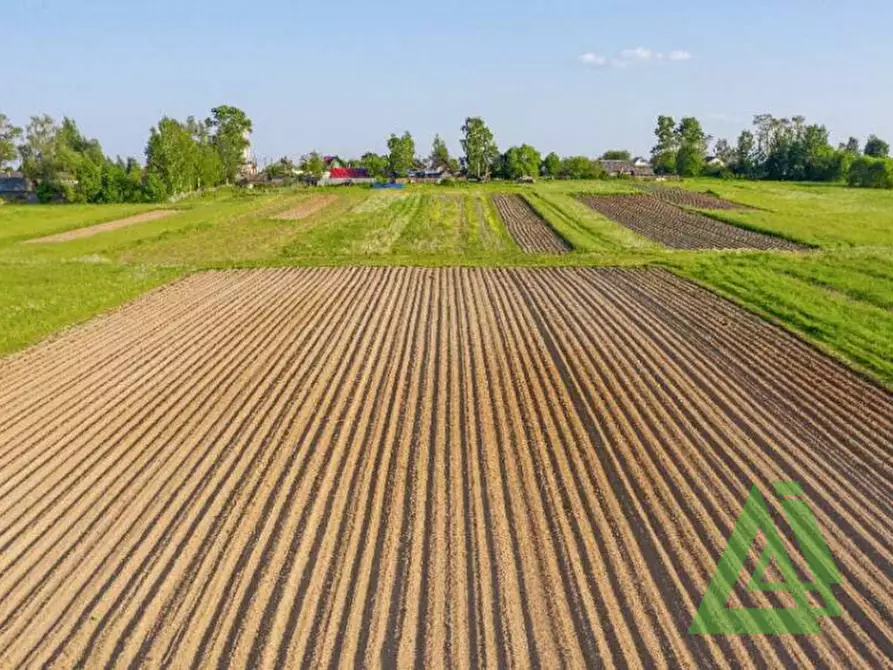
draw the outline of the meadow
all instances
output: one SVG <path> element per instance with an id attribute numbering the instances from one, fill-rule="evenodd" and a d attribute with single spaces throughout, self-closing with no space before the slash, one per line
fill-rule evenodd
<path id="1" fill-rule="evenodd" d="M 777 235 L 812 248 L 805 252 L 670 250 L 602 216 L 574 196 L 636 193 L 633 182 L 558 182 L 529 185 L 502 184 L 411 187 L 402 191 L 377 192 L 360 188 L 327 189 L 335 201 L 299 220 L 279 220 L 276 215 L 318 196 L 319 190 L 293 189 L 269 192 L 223 190 L 163 207 L 177 210 L 176 215 L 59 244 L 22 244 L 27 240 L 87 227 L 159 208 L 147 205 L 71 206 L 0 206 L 0 353 L 11 353 L 174 279 L 202 269 L 289 266 L 419 266 L 423 267 L 660 266 L 696 282 L 808 340 L 885 385 L 893 384 L 893 193 L 814 185 L 708 180 L 684 181 L 682 187 L 748 205 L 750 209 L 699 212 L 734 226 Z M 509 233 L 490 197 L 495 194 L 520 194 L 572 249 L 566 254 L 524 253 Z"/>

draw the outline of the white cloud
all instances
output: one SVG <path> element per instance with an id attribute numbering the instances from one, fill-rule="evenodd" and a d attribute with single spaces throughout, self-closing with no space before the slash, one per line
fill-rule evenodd
<path id="1" fill-rule="evenodd" d="M 674 50 L 667 53 L 657 52 L 641 46 L 631 49 L 625 49 L 620 52 L 618 57 L 609 58 L 594 52 L 586 52 L 580 56 L 580 61 L 585 65 L 600 68 L 617 68 L 636 63 L 645 63 L 651 61 L 671 61 L 676 62 L 692 60 L 693 56 L 690 52 L 682 50 Z"/>
<path id="2" fill-rule="evenodd" d="M 629 61 L 646 61 L 651 59 L 656 56 L 656 57 L 660 58 L 661 54 L 655 54 L 652 50 L 642 47 L 638 47 L 634 49 L 626 49 L 622 51 L 620 55 L 622 60 Z"/>
<path id="3" fill-rule="evenodd" d="M 666 56 L 668 60 L 675 61 L 684 61 L 691 60 L 693 57 L 691 53 L 687 51 L 681 50 L 676 50 L 669 52 Z"/>
<path id="4" fill-rule="evenodd" d="M 583 64 L 596 66 L 599 67 L 605 67 L 608 63 L 608 58 L 592 52 L 588 52 L 580 55 L 580 60 Z"/>

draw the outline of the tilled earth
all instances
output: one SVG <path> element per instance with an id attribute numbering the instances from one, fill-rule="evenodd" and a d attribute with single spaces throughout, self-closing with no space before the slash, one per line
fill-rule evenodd
<path id="1" fill-rule="evenodd" d="M 346 268 L 212 272 L 189 277 L 0 364 L 0 667 L 121 667 L 496 666 L 549 667 L 884 667 L 893 652 L 893 398 L 810 347 L 690 284 L 660 270 L 516 270 Z M 779 479 L 800 482 L 843 577 L 835 591 L 844 615 L 821 620 L 821 635 L 691 637 L 686 633 L 752 485 L 758 484 L 776 514 L 780 503 L 767 494 Z"/>
<path id="2" fill-rule="evenodd" d="M 684 210 L 649 195 L 581 196 L 577 198 L 593 209 L 639 234 L 671 248 L 690 249 L 747 249 L 800 251 L 808 248 L 786 239 L 730 225 L 696 213 Z"/>
<path id="3" fill-rule="evenodd" d="M 523 251 L 531 253 L 565 253 L 570 250 L 570 246 L 543 220 L 521 196 L 515 195 L 494 195 L 492 198 L 502 219 L 510 233 Z"/>
<path id="4" fill-rule="evenodd" d="M 654 183 L 643 183 L 636 186 L 641 190 L 664 201 L 674 205 L 699 209 L 731 210 L 738 209 L 753 209 L 749 206 L 715 196 L 710 194 L 693 192 L 682 188 L 662 186 Z"/>

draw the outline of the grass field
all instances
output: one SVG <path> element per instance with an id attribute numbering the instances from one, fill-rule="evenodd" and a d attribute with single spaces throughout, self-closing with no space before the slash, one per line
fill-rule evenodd
<path id="1" fill-rule="evenodd" d="M 720 212 L 733 225 L 774 231 L 803 244 L 786 251 L 667 249 L 583 205 L 597 195 L 617 195 L 628 183 L 478 187 L 219 193 L 175 204 L 176 215 L 124 225 L 144 208 L 2 207 L 7 232 L 0 236 L 0 352 L 20 352 L 0 358 L 0 667 L 662 667 L 884 667 L 893 644 L 893 519 L 890 502 L 893 390 L 893 210 L 881 207 L 886 196 L 831 188 L 692 182 L 685 188 L 718 190 L 757 209 Z M 752 486 L 765 493 L 769 523 L 789 513 L 789 501 L 771 493 L 777 481 L 800 487 L 840 576 L 822 578 L 814 561 L 818 536 L 780 529 L 795 580 L 811 573 L 823 605 L 841 610 L 816 622 L 821 634 L 689 635 L 689 627 L 728 552 L 730 534 L 748 524 L 741 508 Z M 670 224 L 682 243 L 714 227 L 743 238 L 760 237 L 661 203 L 638 210 L 643 236 Z M 726 600 L 730 607 L 790 608 L 797 596 L 746 588 L 765 546 L 761 530 Z M 91 234 L 49 244 L 36 239 L 66 231 Z M 684 207 L 717 201 L 673 192 Z M 622 204 L 609 212 L 630 225 Z"/>
<path id="2" fill-rule="evenodd" d="M 178 215 L 59 244 L 21 244 L 24 240 L 80 229 L 158 208 L 154 206 L 0 206 L 0 353 L 13 352 L 173 278 L 199 269 L 267 266 L 390 265 L 512 267 L 517 266 L 623 266 L 660 265 L 711 288 L 760 315 L 799 334 L 893 388 L 893 319 L 893 193 L 810 185 L 692 180 L 680 185 L 745 204 L 754 209 L 711 211 L 708 215 L 734 225 L 779 235 L 817 248 L 803 254 L 669 250 L 600 215 L 577 200 L 575 195 L 604 195 L 634 192 L 630 182 L 560 182 L 523 186 L 503 184 L 414 187 L 401 192 L 377 192 L 356 188 L 326 191 L 336 199 L 318 210 L 311 201 L 318 193 L 305 189 L 270 193 L 224 191 L 174 204 Z M 490 196 L 497 194 L 519 194 L 573 250 L 560 254 L 524 253 L 503 224 Z M 295 220 L 277 220 L 276 215 L 296 208 L 310 214 Z"/>

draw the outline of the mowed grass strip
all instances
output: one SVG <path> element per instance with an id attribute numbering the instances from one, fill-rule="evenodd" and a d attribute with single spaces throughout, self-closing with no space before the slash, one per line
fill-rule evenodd
<path id="1" fill-rule="evenodd" d="M 17 351 L 35 343 L 56 332 L 116 306 L 181 275 L 182 271 L 156 267 L 115 265 L 100 263 L 69 263 L 24 265 L 0 264 L 0 355 Z"/>
<path id="2" fill-rule="evenodd" d="M 755 230 L 772 233 L 807 244 L 829 249 L 869 246 L 893 247 L 893 191 L 885 190 L 847 188 L 841 185 L 801 184 L 766 182 L 750 182 L 742 180 L 685 180 L 681 185 L 692 190 L 712 193 L 754 207 L 752 211 L 727 211 L 712 214 L 718 219 Z"/>
<path id="3" fill-rule="evenodd" d="M 679 273 L 715 290 L 762 316 L 820 345 L 823 349 L 865 372 L 893 390 L 893 277 L 880 269 L 893 265 L 893 253 L 863 258 L 834 255 L 773 257 L 768 255 L 748 255 L 732 257 L 710 256 L 671 264 Z"/>
<path id="4" fill-rule="evenodd" d="M 0 656 L 8 666 L 140 667 L 173 657 L 179 665 L 262 667 L 513 667 L 800 665 L 883 667 L 893 640 L 893 562 L 886 539 L 893 530 L 889 494 L 893 398 L 786 333 L 664 270 L 321 268 L 195 274 L 0 365 Z M 842 575 L 842 616 L 821 618 L 822 635 L 690 636 L 686 634 L 753 483 L 768 494 L 777 480 L 799 481 Z M 774 594 L 752 592 L 750 606 L 771 607 Z M 784 534 L 785 549 L 806 569 L 793 537 Z M 772 514 L 781 516 L 780 500 L 767 494 Z"/>

